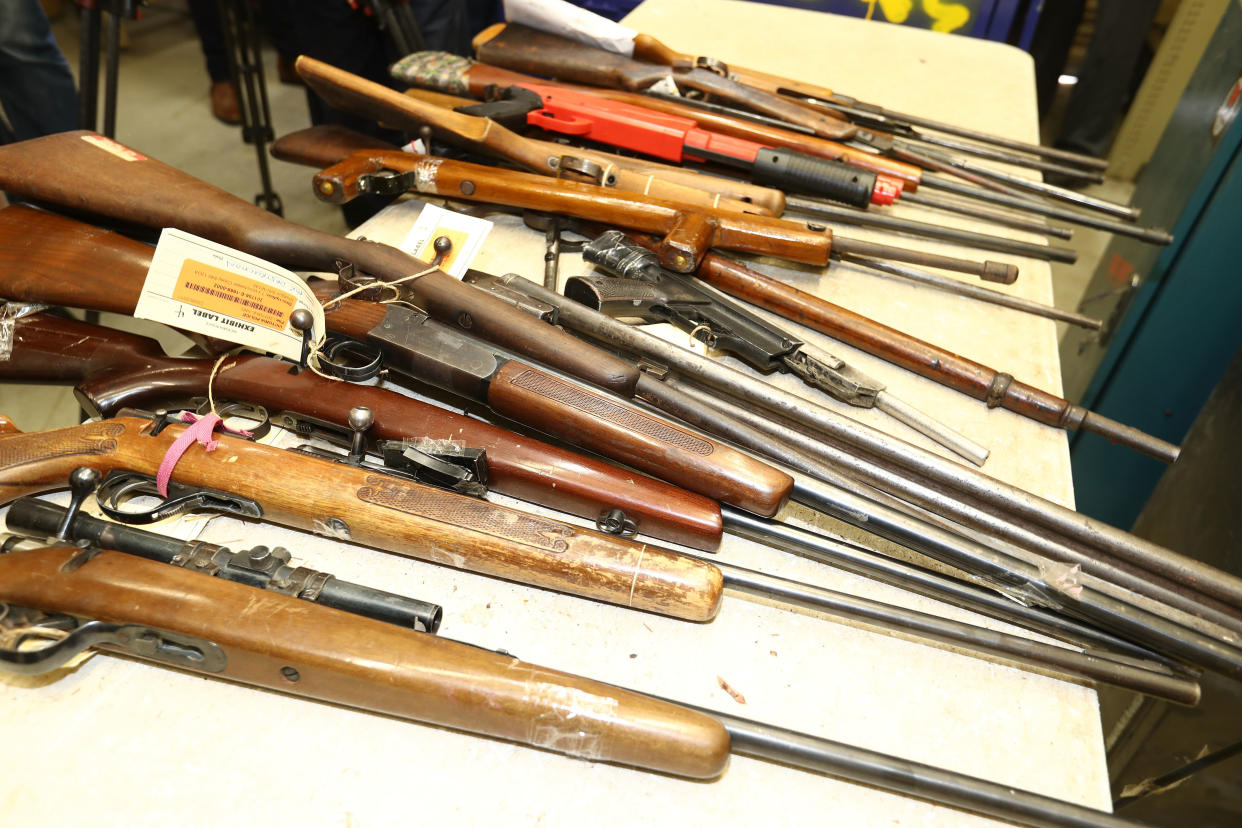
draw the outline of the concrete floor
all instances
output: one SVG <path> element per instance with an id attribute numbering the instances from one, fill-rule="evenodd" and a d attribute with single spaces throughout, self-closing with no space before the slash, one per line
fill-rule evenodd
<path id="1" fill-rule="evenodd" d="M 208 96 L 209 82 L 198 40 L 182 0 L 158 0 L 144 7 L 141 20 L 127 22 L 120 65 L 116 138 L 123 143 L 249 201 L 261 190 L 255 148 L 242 142 L 240 128 L 223 124 L 211 115 Z M 59 427 L 78 422 L 77 405 L 68 389 L 0 384 L 0 410 L 25 430 Z M 315 199 L 310 191 L 311 173 L 305 168 L 271 159 L 273 188 L 283 201 L 285 218 L 339 235 L 347 230 L 338 209 Z M 1053 264 L 1055 302 L 1058 307 L 1076 308 L 1111 236 L 1079 227 L 1069 245 L 1080 252 L 1077 265 Z M 277 82 L 274 51 L 266 50 L 264 67 L 274 132 L 278 136 L 310 125 L 304 88 Z M 57 40 L 77 75 L 79 56 L 79 28 L 75 6 L 65 2 L 65 11 L 52 23 Z M 1085 191 L 1115 200 L 1128 200 L 1133 185 L 1122 182 L 1108 182 Z M 174 354 L 186 341 L 169 343 Z"/>

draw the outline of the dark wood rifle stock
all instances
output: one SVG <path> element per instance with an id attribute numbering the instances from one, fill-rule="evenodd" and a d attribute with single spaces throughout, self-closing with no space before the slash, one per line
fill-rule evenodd
<path id="1" fill-rule="evenodd" d="M 493 407 L 497 412 L 596 451 L 699 494 L 766 516 L 774 515 L 789 495 L 793 479 L 773 467 L 611 398 L 564 381 L 519 362 L 499 360 L 494 377 L 450 389 Z M 21 207 L 0 209 L 0 295 L 23 300 L 133 313 L 150 259 L 151 247 L 58 215 Z M 329 330 L 348 336 L 377 342 L 391 360 L 404 359 L 409 352 L 398 340 L 418 334 L 405 328 L 416 316 L 403 307 L 346 299 L 326 314 Z M 605 353 L 574 338 L 571 342 L 586 354 Z M 331 293 L 334 286 L 325 284 L 320 289 Z M 464 341 L 463 348 L 475 348 L 475 344 Z"/>
<path id="2" fill-rule="evenodd" d="M 722 723 L 710 716 L 626 690 L 522 662 L 512 656 L 405 629 L 297 599 L 106 549 L 82 563 L 83 550 L 75 545 L 14 551 L 0 556 L 0 600 L 20 606 L 97 621 L 146 628 L 148 640 L 169 632 L 189 637 L 213 657 L 196 672 L 308 698 L 504 739 L 594 761 L 614 762 L 694 778 L 711 778 L 724 771 L 731 741 Z M 133 654 L 128 648 L 111 646 L 106 649 Z"/>
<path id="3" fill-rule="evenodd" d="M 291 372 L 288 362 L 247 354 L 223 361 L 211 386 L 217 399 L 260 404 L 272 412 L 284 410 L 345 427 L 352 406 L 366 406 L 375 418 L 368 435 L 381 440 L 412 438 L 450 439 L 487 451 L 489 489 L 595 521 L 612 509 L 621 509 L 643 534 L 707 551 L 717 546 L 723 529 L 719 506 L 711 500 L 658 481 L 378 387 L 351 386 L 348 393 L 340 393 L 340 385 L 308 371 Z M 16 321 L 12 354 L 0 363 L 0 380 L 73 384 L 80 404 L 95 416 L 114 417 L 122 408 L 167 409 L 206 395 L 216 359 L 168 358 L 153 339 L 39 313 Z"/>
<path id="4" fill-rule="evenodd" d="M 300 56 L 296 64 L 297 72 L 311 89 L 333 107 L 412 133 L 427 125 L 440 140 L 468 150 L 504 158 L 534 173 L 557 177 L 564 173 L 561 158 L 570 157 L 594 162 L 606 176 L 602 184 L 620 190 L 738 211 L 759 212 L 751 204 L 711 192 L 696 184 L 710 179 L 666 165 L 635 161 L 615 154 L 572 147 L 522 136 L 487 118 L 455 112 L 452 107 L 448 108 L 397 92 L 387 87 L 307 56 Z M 763 200 L 769 202 L 776 191 L 767 191 Z M 764 207 L 765 212 L 781 212 Z"/>
<path id="5" fill-rule="evenodd" d="M 211 453 L 194 446 L 181 457 L 173 476 L 178 483 L 225 491 L 257 502 L 266 521 L 486 575 L 699 622 L 713 617 L 722 598 L 722 575 L 714 566 L 661 549 L 582 529 L 374 471 L 219 434 L 219 447 Z M 63 429 L 27 434 L 9 432 L 0 439 L 0 502 L 65 487 L 72 469 L 90 466 L 104 475 L 116 468 L 154 475 L 168 450 L 185 426 L 172 425 L 152 436 L 152 420 L 123 417 Z"/>
<path id="6" fill-rule="evenodd" d="M 427 264 L 391 246 L 339 237 L 291 223 L 178 170 L 88 131 L 66 132 L 0 147 L 0 190 L 16 196 L 153 228 L 176 227 L 293 269 L 335 271 L 337 260 L 353 263 L 359 270 L 386 281 L 428 270 Z M 453 326 L 468 324 L 475 332 L 515 350 L 554 363 L 560 360 L 576 361 L 575 376 L 590 376 L 594 384 L 629 395 L 637 379 L 637 368 L 604 353 L 586 354 L 571 335 L 548 327 L 519 310 L 435 269 L 412 282 L 419 308 Z"/>
<path id="7" fill-rule="evenodd" d="M 688 87 L 743 108 L 781 119 L 815 131 L 817 135 L 836 140 L 849 139 L 856 131 L 854 126 L 835 117 L 811 110 L 778 95 L 748 87 L 706 69 L 694 67 L 672 67 L 636 60 L 611 52 L 517 24 L 495 24 L 474 37 L 473 46 L 480 61 L 524 73 L 580 83 L 639 91 L 670 77 L 680 87 Z"/>

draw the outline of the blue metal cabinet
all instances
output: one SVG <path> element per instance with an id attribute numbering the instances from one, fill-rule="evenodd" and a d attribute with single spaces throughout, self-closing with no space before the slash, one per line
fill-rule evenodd
<path id="1" fill-rule="evenodd" d="M 1179 444 L 1242 343 L 1242 268 L 1238 251 L 1242 222 L 1242 117 L 1227 121 L 1228 102 L 1239 103 L 1242 87 L 1242 9 L 1231 4 L 1139 183 L 1134 199 L 1148 221 L 1172 227 L 1177 242 L 1161 252 L 1138 249 L 1131 241 L 1113 240 L 1088 291 L 1088 303 L 1115 287 L 1109 301 L 1117 305 L 1111 312 L 1098 303 L 1081 306 L 1084 312 L 1118 318 L 1098 344 L 1079 333 L 1068 334 L 1061 347 L 1069 397 L 1074 395 L 1079 362 L 1100 360 L 1081 397 L 1084 406 Z M 1076 433 L 1070 445 L 1079 510 L 1125 529 L 1132 525 L 1166 466 L 1115 446 L 1094 435 Z"/>

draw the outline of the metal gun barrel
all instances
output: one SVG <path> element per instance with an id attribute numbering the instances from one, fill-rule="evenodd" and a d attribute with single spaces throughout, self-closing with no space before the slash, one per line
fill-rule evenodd
<path id="1" fill-rule="evenodd" d="M 1078 257 L 1074 250 L 1011 239 L 878 213 L 868 210 L 859 210 L 808 198 L 786 196 L 786 210 L 855 226 L 872 227 L 929 238 L 959 243 L 964 246 L 1045 260 L 1073 263 Z"/>

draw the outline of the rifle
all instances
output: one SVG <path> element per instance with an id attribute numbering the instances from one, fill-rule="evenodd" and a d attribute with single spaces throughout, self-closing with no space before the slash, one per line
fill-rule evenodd
<path id="1" fill-rule="evenodd" d="M 852 264 L 981 301 L 1091 329 L 1100 329 L 1102 322 L 1087 316 L 931 273 L 897 266 L 858 256 L 843 256 L 842 259 Z M 357 151 L 368 149 L 396 150 L 396 146 L 339 127 L 316 126 L 286 134 L 273 143 L 272 152 L 279 159 L 323 168 L 335 164 Z M 565 218 L 560 229 L 572 229 L 573 225 L 583 223 Z M 730 183 L 728 179 L 701 175 L 697 177 Z M 953 228 L 943 228 L 950 235 L 954 234 Z M 651 169 L 650 174 L 657 175 L 657 171 Z"/>
<path id="2" fill-rule="evenodd" d="M 553 363 L 584 358 L 573 373 L 592 376 L 591 384 L 628 395 L 637 379 L 637 369 L 607 355 L 584 353 L 571 336 L 548 328 L 526 314 L 467 285 L 390 246 L 339 237 L 294 224 L 156 160 L 91 132 L 71 131 L 0 147 L 0 190 L 30 200 L 85 211 L 135 225 L 152 228 L 177 227 L 292 269 L 333 272 L 342 261 L 381 279 L 392 280 L 428 271 L 411 283 L 418 308 L 449 325 L 469 329 L 519 352 L 542 355 L 533 358 Z M 13 241 L 12 255 L 41 246 L 37 236 Z M 140 247 L 127 254 L 132 263 L 145 257 Z M 90 168 L 91 177 L 84 179 L 71 171 Z"/>
<path id="3" fill-rule="evenodd" d="M 1129 823 L 1106 813 L 922 764 L 535 666 L 503 654 L 378 622 L 113 551 L 57 546 L 0 554 L 0 599 L 5 605 L 0 666 L 25 673 L 45 672 L 89 646 L 295 695 L 498 738 L 596 761 L 612 762 L 693 778 L 708 779 L 722 774 L 730 752 L 754 756 L 1029 825 L 1121 826 Z M 42 638 L 60 639 L 40 650 L 15 646 Z M 262 626 L 245 623 L 249 618 L 264 618 Z"/>
<path id="4" fill-rule="evenodd" d="M 496 492 L 596 521 L 602 531 L 633 531 L 706 551 L 718 545 L 722 529 L 718 505 L 704 497 L 607 464 L 378 387 L 354 384 L 345 395 L 337 384 L 310 371 L 291 370 L 287 362 L 255 355 L 232 356 L 217 366 L 214 359 L 168 358 L 153 339 L 41 313 L 17 320 L 12 355 L 0 363 L 0 380 L 73 384 L 79 403 L 93 416 L 112 417 L 126 407 L 150 410 L 176 407 L 207 396 L 210 384 L 216 398 L 257 404 L 272 412 L 279 423 L 304 435 L 326 430 L 340 437 L 353 407 L 363 406 L 373 414 L 368 436 L 376 441 L 400 441 L 404 438 L 447 438 L 486 452 L 488 487 Z"/>
<path id="5" fill-rule="evenodd" d="M 581 596 L 694 620 L 706 620 L 714 615 L 722 597 L 722 575 L 711 565 L 658 548 L 567 525 L 433 487 L 363 464 L 357 455 L 340 462 L 301 452 L 288 451 L 221 434 L 216 451 L 187 451 L 176 465 L 176 479 L 190 499 L 205 489 L 220 510 L 351 541 L 403 555 Z M 0 418 L 0 502 L 65 486 L 71 470 L 83 465 L 103 474 L 112 470 L 153 476 L 184 426 L 167 420 L 127 416 L 84 425 L 25 435 Z M 125 478 L 110 483 L 119 494 L 127 490 Z M 173 507 L 157 508 L 155 516 Z"/>
<path id="6" fill-rule="evenodd" d="M 1186 705 L 1197 705 L 1200 694 L 1195 679 L 1141 650 L 1136 660 L 1125 645 L 1110 640 L 1102 651 L 1084 654 L 882 603 L 722 563 L 721 570 L 726 588 L 774 600 L 779 605 L 811 610 L 909 634 L 926 641 L 946 643 L 973 655 L 992 656 L 1060 674 L 1074 680 L 1096 680 Z M 261 547 L 242 553 L 199 542 L 188 544 L 81 514 L 80 507 L 98 482 L 98 472 L 88 467 L 78 467 L 68 477 L 73 496 L 67 509 L 30 498 L 15 500 L 8 515 L 8 529 L 32 538 L 92 544 L 175 564 L 312 600 L 328 599 L 322 602 L 394 623 L 404 623 L 410 619 L 433 631 L 439 620 L 438 607 L 411 605 L 407 598 L 389 602 L 385 596 L 353 585 L 335 586 L 327 575 L 286 567 L 290 556 L 286 549 Z M 153 514 L 163 517 L 178 507 L 173 500 L 149 512 L 127 510 L 124 501 L 132 491 L 146 488 L 144 482 L 113 473 L 98 489 L 99 507 L 111 518 L 122 521 L 143 521 Z"/>
<path id="7" fill-rule="evenodd" d="M 517 420 L 594 449 L 707 496 L 764 515 L 776 514 L 793 483 L 784 473 L 617 400 L 510 359 L 406 307 L 344 299 L 325 315 L 330 331 L 368 341 L 382 350 L 391 368 L 460 396 L 467 396 Z M 0 209 L 0 294 L 16 299 L 132 314 L 150 261 L 151 249 L 141 243 L 56 215 L 20 207 Z M 569 371 L 575 363 L 594 357 L 636 373 L 633 366 L 563 333 L 567 340 L 564 360 L 552 354 L 558 368 Z M 92 274 L 90 279 L 66 279 L 66 274 Z M 507 305 L 535 325 L 544 324 Z M 593 368 L 579 377 L 599 375 Z"/>
<path id="8" fill-rule="evenodd" d="M 862 408 L 878 408 L 977 465 L 984 463 L 989 451 L 887 392 L 883 384 L 827 352 L 816 356 L 806 344 L 697 281 L 658 267 L 651 252 L 612 229 L 601 234 L 583 248 L 584 261 L 598 266 L 606 276 L 571 276 L 565 284 L 564 296 L 612 317 L 671 323 L 711 348 L 732 355 L 764 375 L 777 372 L 794 374 L 805 384 L 847 404 Z"/>

